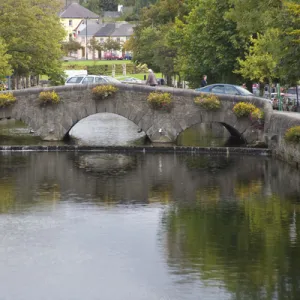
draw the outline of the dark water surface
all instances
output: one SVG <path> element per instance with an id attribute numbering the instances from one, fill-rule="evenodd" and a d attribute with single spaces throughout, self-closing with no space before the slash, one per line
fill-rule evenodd
<path id="1" fill-rule="evenodd" d="M 254 299 L 299 299 L 300 291 L 300 173 L 284 164 L 266 157 L 234 157 L 150 154 L 127 155 L 88 153 L 4 153 L 0 157 L 0 299 L 11 300 L 67 300 L 121 300 L 125 299 L 138 300 Z"/>

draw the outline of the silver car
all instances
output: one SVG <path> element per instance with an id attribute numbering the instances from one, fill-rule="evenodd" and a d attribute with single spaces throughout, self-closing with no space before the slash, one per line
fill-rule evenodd
<path id="1" fill-rule="evenodd" d="M 65 84 L 65 85 L 69 85 L 86 84 L 106 83 L 119 83 L 119 81 L 110 76 L 94 75 L 77 75 L 69 77 L 66 81 Z"/>

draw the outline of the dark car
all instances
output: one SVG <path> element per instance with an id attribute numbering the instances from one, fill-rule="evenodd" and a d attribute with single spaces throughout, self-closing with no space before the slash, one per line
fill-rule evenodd
<path id="1" fill-rule="evenodd" d="M 246 89 L 245 89 L 240 86 L 228 84 L 211 84 L 213 85 L 208 85 L 204 87 L 195 89 L 197 91 L 206 93 L 221 94 L 235 95 L 244 96 L 254 96 L 253 94 Z"/>

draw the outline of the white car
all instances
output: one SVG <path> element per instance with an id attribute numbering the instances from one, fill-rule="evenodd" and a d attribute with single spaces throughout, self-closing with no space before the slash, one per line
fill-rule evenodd
<path id="1" fill-rule="evenodd" d="M 65 85 L 69 85 L 86 84 L 105 83 L 120 83 L 119 81 L 114 78 L 109 76 L 95 75 L 77 75 L 67 78 Z"/>

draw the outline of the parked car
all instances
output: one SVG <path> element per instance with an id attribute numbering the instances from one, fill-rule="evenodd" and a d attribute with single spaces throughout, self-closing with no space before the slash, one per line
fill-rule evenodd
<path id="1" fill-rule="evenodd" d="M 130 54 L 125 54 L 123 58 L 126 60 L 132 60 L 132 55 Z"/>
<path id="2" fill-rule="evenodd" d="M 121 81 L 120 82 L 124 83 L 143 84 L 145 83 L 145 81 L 132 77 L 121 77 L 117 79 Z"/>
<path id="3" fill-rule="evenodd" d="M 100 77 L 104 77 L 103 78 L 106 82 L 107 83 L 121 83 L 119 80 L 111 76 L 100 75 L 102 76 Z"/>
<path id="4" fill-rule="evenodd" d="M 250 92 L 246 89 L 242 87 L 237 85 L 227 84 L 214 84 L 203 87 L 195 89 L 197 91 L 205 93 L 222 94 L 232 95 L 243 96 L 255 96 L 254 94 Z M 262 98 L 263 99 L 267 101 L 271 104 L 273 105 L 273 103 L 270 99 Z"/>
<path id="5" fill-rule="evenodd" d="M 104 59 L 109 60 L 117 60 L 118 56 L 114 53 L 110 52 L 105 52 L 104 55 Z"/>
<path id="6" fill-rule="evenodd" d="M 67 79 L 65 83 L 65 85 L 84 84 L 107 83 L 119 83 L 119 81 L 114 78 L 109 76 L 95 75 L 76 75 L 68 78 Z"/>
<path id="7" fill-rule="evenodd" d="M 244 96 L 254 96 L 253 94 L 246 89 L 245 89 L 240 86 L 228 84 L 211 84 L 213 85 L 208 85 L 204 87 L 195 89 L 197 91 L 206 93 L 221 94 L 235 95 Z"/>

